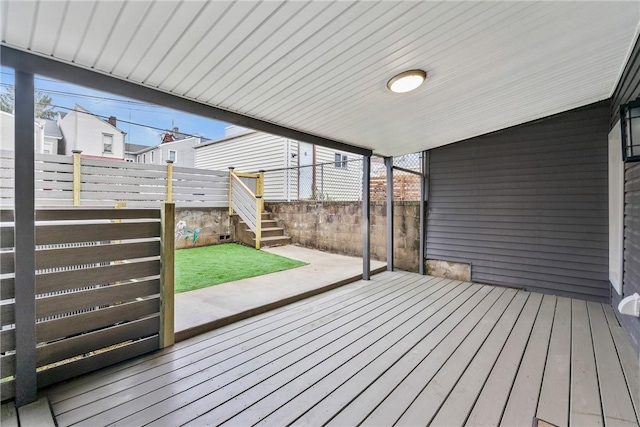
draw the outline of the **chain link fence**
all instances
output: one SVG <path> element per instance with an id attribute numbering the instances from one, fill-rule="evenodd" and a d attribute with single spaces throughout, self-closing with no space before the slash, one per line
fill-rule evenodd
<path id="1" fill-rule="evenodd" d="M 362 158 L 351 159 L 336 153 L 334 161 L 310 165 L 276 169 L 264 171 L 265 200 L 272 201 L 362 201 Z M 420 201 L 420 176 L 409 171 L 421 173 L 422 153 L 413 153 L 394 158 L 394 192 L 394 201 Z M 383 157 L 371 156 L 371 201 L 386 201 L 386 168 Z"/>

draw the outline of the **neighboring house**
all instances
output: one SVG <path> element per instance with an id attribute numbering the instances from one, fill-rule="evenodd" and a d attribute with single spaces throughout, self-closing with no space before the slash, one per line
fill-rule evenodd
<path id="1" fill-rule="evenodd" d="M 127 152 L 127 159 L 132 158 L 136 163 L 153 164 L 159 165 L 166 164 L 166 160 L 172 160 L 175 165 L 182 167 L 195 168 L 195 156 L 194 147 L 198 146 L 202 142 L 202 138 L 198 136 L 188 136 L 178 132 L 178 128 L 174 128 L 172 132 L 166 131 L 162 136 L 162 142 L 155 146 L 143 146 L 140 150 L 134 151 L 132 150 Z"/>
<path id="2" fill-rule="evenodd" d="M 265 173 L 264 194 L 266 200 L 353 200 L 361 197 L 361 163 L 353 160 L 360 160 L 361 156 L 293 140 L 237 126 L 230 126 L 225 129 L 225 136 L 220 139 L 207 142 L 195 147 L 195 167 L 213 170 L 224 170 L 233 166 L 237 172 L 250 172 L 278 170 Z"/>
<path id="3" fill-rule="evenodd" d="M 125 143 L 125 161 L 130 162 L 136 162 L 136 153 L 143 150 L 145 150 L 150 147 L 146 145 L 127 143 Z"/>
<path id="4" fill-rule="evenodd" d="M 124 139 L 126 133 L 117 128 L 117 124 L 116 117 L 112 116 L 106 121 L 99 118 L 80 106 L 76 104 L 72 110 L 60 118 L 58 123 L 63 135 L 63 148 L 59 149 L 60 154 L 72 155 L 73 150 L 81 150 L 84 156 L 99 157 L 103 158 L 124 160 L 125 156 Z"/>
<path id="5" fill-rule="evenodd" d="M 46 154 L 59 154 L 59 150 L 62 146 L 61 142 L 63 138 L 62 133 L 56 121 L 49 119 L 37 119 L 37 121 L 43 128 L 43 136 L 41 149 L 37 151 Z"/>
<path id="6" fill-rule="evenodd" d="M 15 151 L 14 138 L 15 140 L 15 124 L 14 115 L 6 112 L 0 111 L 0 149 L 11 151 Z M 43 153 L 43 148 L 45 141 L 45 124 L 43 123 L 44 119 L 37 119 L 34 123 L 34 147 L 36 153 Z M 55 150 L 51 152 L 55 155 Z"/>

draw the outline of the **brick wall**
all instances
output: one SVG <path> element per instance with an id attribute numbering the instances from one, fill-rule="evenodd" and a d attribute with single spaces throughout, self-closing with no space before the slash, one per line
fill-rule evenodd
<path id="1" fill-rule="evenodd" d="M 292 239 L 292 243 L 329 252 L 362 257 L 362 202 L 265 202 L 265 208 Z M 395 266 L 399 269 L 418 272 L 419 262 L 419 202 L 395 202 L 394 207 L 394 220 Z M 371 255 L 374 260 L 386 261 L 386 207 L 384 202 L 372 202 L 371 207 Z"/>

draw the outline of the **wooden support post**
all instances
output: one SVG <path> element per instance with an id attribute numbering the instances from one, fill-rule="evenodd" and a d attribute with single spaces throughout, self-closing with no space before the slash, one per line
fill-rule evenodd
<path id="1" fill-rule="evenodd" d="M 371 156 L 363 156 L 363 178 L 362 211 L 362 222 L 363 244 L 363 272 L 362 276 L 363 280 L 370 280 L 371 269 L 370 268 L 370 166 Z"/>
<path id="2" fill-rule="evenodd" d="M 234 167 L 229 167 L 229 187 L 228 194 L 229 214 L 230 216 L 234 214 L 232 202 L 232 186 L 234 171 Z"/>
<path id="3" fill-rule="evenodd" d="M 80 205 L 81 191 L 81 156 L 82 150 L 73 150 L 73 205 L 78 206 Z"/>
<path id="4" fill-rule="evenodd" d="M 386 168 L 386 214 L 387 218 L 386 225 L 386 253 L 387 271 L 394 271 L 394 209 L 393 203 L 394 195 L 393 159 L 393 157 L 385 157 L 384 161 Z"/>
<path id="5" fill-rule="evenodd" d="M 37 398 L 36 320 L 35 299 L 35 177 L 34 122 L 34 75 L 15 70 L 15 209 L 14 213 L 15 221 L 14 231 L 15 247 L 15 308 L 16 364 L 15 385 L 16 391 L 15 402 L 18 407 L 34 402 Z"/>
<path id="6" fill-rule="evenodd" d="M 262 213 L 263 199 L 261 195 L 256 195 L 256 249 L 260 249 L 261 245 L 262 217 Z"/>
<path id="7" fill-rule="evenodd" d="M 173 160 L 166 160 L 167 166 L 167 185 L 166 202 L 171 203 L 173 202 L 172 198 L 172 194 L 173 172 Z"/>
<path id="8" fill-rule="evenodd" d="M 175 341 L 174 326 L 174 265 L 175 243 L 175 204 L 171 203 L 164 203 L 161 212 L 161 272 L 160 277 L 161 285 L 160 338 L 160 347 L 163 348 L 173 345 Z"/>
<path id="9" fill-rule="evenodd" d="M 260 170 L 258 175 L 256 189 L 256 194 L 261 196 L 260 203 L 261 201 L 261 212 L 264 212 L 264 170 Z"/>

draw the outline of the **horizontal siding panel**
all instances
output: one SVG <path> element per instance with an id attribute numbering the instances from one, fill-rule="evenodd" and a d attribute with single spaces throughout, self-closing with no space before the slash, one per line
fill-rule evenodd
<path id="1" fill-rule="evenodd" d="M 608 104 L 603 102 L 536 122 L 432 150 L 430 158 L 430 193 L 427 232 L 427 258 L 471 263 L 473 281 L 520 287 L 568 296 L 599 300 L 608 299 L 608 223 L 607 150 Z"/>

